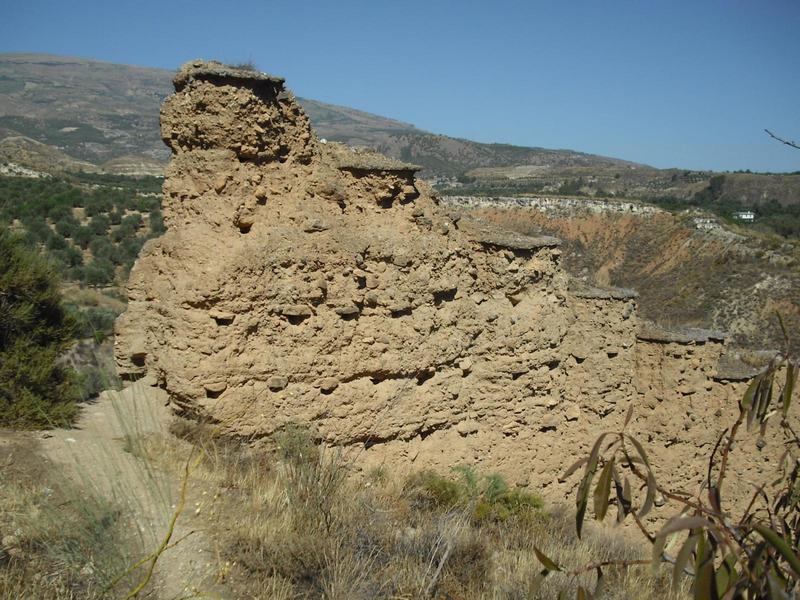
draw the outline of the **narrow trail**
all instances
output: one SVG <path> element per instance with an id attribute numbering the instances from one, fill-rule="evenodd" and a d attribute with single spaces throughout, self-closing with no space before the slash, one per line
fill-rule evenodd
<path id="1" fill-rule="evenodd" d="M 74 428 L 49 431 L 41 435 L 40 448 L 44 458 L 82 488 L 89 489 L 122 507 L 131 522 L 131 533 L 140 539 L 147 553 L 154 551 L 165 535 L 179 496 L 180 480 L 156 468 L 147 460 L 137 456 L 137 444 L 147 436 L 166 435 L 171 413 L 166 405 L 166 393 L 159 389 L 136 383 L 119 392 L 104 391 L 95 402 L 85 407 Z M 200 531 L 194 527 L 191 481 L 185 509 L 178 519 L 171 542 L 181 542 L 164 552 L 159 560 L 151 583 L 140 597 L 160 600 L 183 599 L 198 597 L 223 598 L 213 584 L 213 562 L 209 544 Z M 146 570 L 144 566 L 136 572 L 143 576 Z"/>

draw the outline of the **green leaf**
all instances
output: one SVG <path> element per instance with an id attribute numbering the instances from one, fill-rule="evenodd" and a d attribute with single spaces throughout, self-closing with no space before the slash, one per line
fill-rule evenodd
<path id="1" fill-rule="evenodd" d="M 719 600 L 715 585 L 716 581 L 714 575 L 714 552 L 712 546 L 706 536 L 702 532 L 699 537 L 699 541 L 696 552 L 694 590 L 694 596 L 695 600 Z"/>
<path id="2" fill-rule="evenodd" d="M 762 391 L 759 398 L 757 416 L 760 423 L 763 423 L 766 419 L 772 399 L 774 376 L 774 371 L 769 369 L 764 381 L 766 385 L 762 384 Z"/>
<path id="3" fill-rule="evenodd" d="M 561 567 L 555 562 L 547 556 L 534 545 L 533 548 L 535 554 L 547 571 L 561 571 Z"/>
<path id="4" fill-rule="evenodd" d="M 681 516 L 671 518 L 662 528 L 656 536 L 664 537 L 682 530 L 700 529 L 704 529 L 713 525 L 713 523 L 704 517 L 696 516 L 686 517 Z"/>
<path id="5" fill-rule="evenodd" d="M 762 374 L 759 374 L 751 381 L 740 403 L 740 408 L 744 413 L 750 410 L 752 406 L 756 391 L 760 384 L 762 378 Z"/>
<path id="6" fill-rule="evenodd" d="M 737 582 L 738 574 L 736 567 L 737 563 L 737 558 L 735 554 L 731 552 L 725 558 L 717 570 L 715 575 L 716 581 L 716 587 L 718 594 L 723 595 Z"/>
<path id="7" fill-rule="evenodd" d="M 618 471 L 616 465 L 612 465 L 611 471 L 612 475 L 612 480 L 614 484 L 615 495 L 617 500 L 617 521 L 620 522 L 624 519 L 626 508 L 623 504 L 623 500 L 622 496 L 623 492 L 622 482 Z"/>
<path id="8" fill-rule="evenodd" d="M 672 589 L 675 594 L 678 589 L 681 580 L 681 576 L 683 575 L 693 551 L 697 544 L 699 536 L 696 534 L 689 536 L 678 553 L 675 562 L 673 569 L 673 576 Z"/>
<path id="9" fill-rule="evenodd" d="M 753 527 L 764 539 L 769 544 L 778 551 L 780 555 L 784 558 L 794 572 L 796 577 L 800 577 L 800 557 L 793 551 L 791 546 L 785 539 L 772 529 L 763 525 L 758 524 Z"/>
<path id="10" fill-rule="evenodd" d="M 596 471 L 599 457 L 599 453 L 602 442 L 609 433 L 603 433 L 597 439 L 590 453 L 586 466 L 583 478 L 579 486 L 577 494 L 576 528 L 578 537 L 581 538 L 582 529 L 586 510 L 588 503 L 588 495 L 591 488 L 593 478 Z"/>
<path id="11" fill-rule="evenodd" d="M 634 405 L 631 403 L 627 412 L 622 429 L 624 430 L 627 426 L 632 418 Z"/>
<path id="12" fill-rule="evenodd" d="M 747 417 L 747 430 L 750 431 L 757 420 L 761 424 L 765 423 L 772 397 L 774 373 L 775 368 L 772 362 L 765 371 L 754 378 L 745 394 L 743 403 L 748 404 L 746 411 Z M 744 400 L 749 398 L 749 404 Z M 751 396 L 750 392 L 752 387 L 753 392 Z"/>
<path id="13" fill-rule="evenodd" d="M 656 535 L 652 550 L 652 568 L 654 573 L 661 559 L 667 540 L 669 536 L 683 530 L 699 530 L 713 525 L 710 521 L 702 517 L 695 516 L 691 517 L 685 517 L 680 514 L 669 520 Z"/>
<path id="14" fill-rule="evenodd" d="M 645 501 L 637 516 L 641 518 L 647 515 L 653 507 L 657 489 L 657 485 L 652 471 L 649 470 L 646 484 L 647 490 Z"/>
<path id="15" fill-rule="evenodd" d="M 625 516 L 631 512 L 632 504 L 632 496 L 630 482 L 627 475 L 624 480 L 620 502 L 620 506 L 622 507 L 621 515 L 617 515 L 620 522 L 624 520 Z"/>
<path id="16" fill-rule="evenodd" d="M 719 492 L 719 488 L 717 483 L 710 483 L 708 490 L 708 494 L 709 502 L 714 511 L 718 513 L 722 513 L 721 501 Z"/>
<path id="17" fill-rule="evenodd" d="M 645 451 L 642 445 L 631 435 L 627 435 L 628 438 L 635 447 L 647 468 L 650 469 L 650 464 Z"/>
<path id="18" fill-rule="evenodd" d="M 784 600 L 787 598 L 780 580 L 777 576 L 774 570 L 770 570 L 766 575 L 766 577 L 768 584 L 769 600 Z"/>
<path id="19" fill-rule="evenodd" d="M 583 457 L 571 465 L 558 480 L 561 483 L 565 482 L 577 469 L 584 465 L 588 462 L 588 457 Z"/>
<path id="20" fill-rule="evenodd" d="M 614 464 L 614 457 L 604 465 L 594 492 L 594 510 L 596 520 L 603 522 L 606 515 L 609 504 L 612 475 L 612 471 Z"/>
<path id="21" fill-rule="evenodd" d="M 784 386 L 782 404 L 783 416 L 786 417 L 790 406 L 792 397 L 798 374 L 798 366 L 794 365 L 789 361 L 787 361 L 786 376 L 786 381 Z"/>
<path id="22" fill-rule="evenodd" d="M 655 478 L 646 453 L 643 446 L 632 436 L 628 435 L 628 438 L 635 447 L 646 467 L 647 473 L 646 485 L 647 489 L 645 501 L 638 513 L 638 517 L 641 518 L 647 515 L 654 505 L 655 496 L 657 491 L 657 486 Z"/>
<path id="23" fill-rule="evenodd" d="M 788 346 L 789 340 L 788 334 L 782 317 L 780 312 L 776 311 L 776 316 L 778 320 L 781 331 L 784 339 L 784 343 Z"/>

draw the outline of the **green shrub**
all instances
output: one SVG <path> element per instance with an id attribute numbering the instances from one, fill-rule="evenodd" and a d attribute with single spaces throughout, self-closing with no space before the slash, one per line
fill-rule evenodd
<path id="1" fill-rule="evenodd" d="M 114 252 L 114 245 L 106 237 L 96 237 L 89 245 L 89 249 L 95 259 L 106 259 L 111 260 Z"/>
<path id="2" fill-rule="evenodd" d="M 97 236 L 105 236 L 109 230 L 110 224 L 110 219 L 104 214 L 97 214 L 92 216 L 87 227 Z"/>
<path id="3" fill-rule="evenodd" d="M 61 218 L 56 222 L 56 232 L 63 237 L 67 238 L 71 237 L 73 233 L 79 224 L 73 215 L 70 214 Z"/>
<path id="4" fill-rule="evenodd" d="M 0 423 L 24 427 L 67 423 L 75 415 L 78 396 L 74 373 L 58 363 L 59 356 L 71 345 L 74 323 L 63 307 L 58 287 L 58 278 L 54 268 L 31 249 L 24 246 L 18 239 L 0 230 Z"/>
<path id="5" fill-rule="evenodd" d="M 122 221 L 124 213 L 124 209 L 117 206 L 114 210 L 109 213 L 109 217 L 111 225 L 119 225 Z"/>
<path id="6" fill-rule="evenodd" d="M 44 245 L 48 256 L 54 260 L 65 278 L 100 285 L 111 284 L 117 276 L 125 278 L 145 241 L 164 232 L 163 218 L 159 208 L 161 199 L 157 196 L 141 195 L 143 191 L 160 189 L 160 179 L 113 176 L 92 177 L 79 174 L 62 180 L 55 178 L 44 181 L 12 177 L 0 176 L 0 221 L 10 223 L 18 220 L 22 227 L 20 232 L 29 246 Z M 76 185 L 75 180 L 82 181 L 88 178 L 88 182 L 97 179 L 97 185 L 114 185 L 90 190 Z M 98 264 L 84 268 L 82 250 L 88 250 L 94 259 L 102 259 Z M 108 262 L 120 268 L 112 275 L 108 268 Z M 85 208 L 83 214 L 73 212 L 76 207 Z M 79 218 L 89 218 L 82 224 Z"/>
<path id="7" fill-rule="evenodd" d="M 108 285 L 114 282 L 115 276 L 115 271 L 113 263 L 106 258 L 95 258 L 83 268 L 84 280 L 89 285 Z"/>
<path id="8" fill-rule="evenodd" d="M 114 320 L 119 316 L 119 312 L 108 308 L 88 307 L 81 310 L 73 304 L 68 307 L 76 324 L 75 329 L 75 336 L 78 338 L 93 338 L 97 339 L 98 335 L 104 338 L 113 333 Z"/>
<path id="9" fill-rule="evenodd" d="M 407 481 L 405 486 L 414 496 L 415 502 L 428 508 L 449 510 L 456 506 L 465 499 L 465 488 L 457 482 L 442 476 L 432 471 L 425 470 L 414 474 Z"/>
<path id="10" fill-rule="evenodd" d="M 448 478 L 431 471 L 422 471 L 414 474 L 407 480 L 405 488 L 410 494 L 414 503 L 422 509 L 450 511 L 459 507 L 471 509 L 471 519 L 476 523 L 505 521 L 510 518 L 537 511 L 544 507 L 541 497 L 518 488 L 509 486 L 501 475 L 495 474 L 480 476 L 470 467 L 460 466 L 453 469 L 459 476 L 458 480 Z"/>
<path id="11" fill-rule="evenodd" d="M 71 267 L 77 267 L 83 265 L 83 255 L 78 249 L 73 246 L 69 246 L 60 254 L 62 261 L 66 266 Z"/>
<path id="12" fill-rule="evenodd" d="M 56 251 L 65 250 L 68 246 L 67 242 L 61 235 L 57 234 L 51 234 L 48 238 L 46 242 L 46 248 L 51 251 Z"/>
<path id="13" fill-rule="evenodd" d="M 134 232 L 140 228 L 143 224 L 143 220 L 141 214 L 137 213 L 132 213 L 122 218 L 121 223 L 122 226 L 129 229 Z"/>
<path id="14" fill-rule="evenodd" d="M 38 242 L 44 243 L 51 236 L 52 232 L 46 222 L 38 216 L 32 216 L 22 218 L 22 223 L 28 233 Z"/>
<path id="15" fill-rule="evenodd" d="M 73 241 L 81 247 L 81 248 L 86 249 L 95 236 L 93 231 L 88 227 L 83 225 L 74 229 L 72 235 Z"/>
<path id="16" fill-rule="evenodd" d="M 81 370 L 79 377 L 80 392 L 83 399 L 89 399 L 97 396 L 103 391 L 111 388 L 114 384 L 109 381 L 108 375 L 104 372 L 102 368 L 93 365 L 89 365 Z"/>
<path id="17" fill-rule="evenodd" d="M 336 509 L 346 480 L 347 466 L 340 451 L 328 449 L 315 443 L 310 431 L 301 426 L 289 425 L 275 436 L 280 455 L 283 459 L 285 470 L 285 489 L 293 517 L 302 528 L 322 530 L 329 534 L 339 518 Z"/>

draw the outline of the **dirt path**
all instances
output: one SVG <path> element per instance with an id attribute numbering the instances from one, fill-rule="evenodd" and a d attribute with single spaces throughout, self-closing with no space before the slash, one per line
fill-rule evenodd
<path id="1" fill-rule="evenodd" d="M 138 383 L 118 392 L 104 392 L 96 402 L 85 407 L 75 428 L 51 431 L 41 434 L 41 451 L 45 458 L 78 484 L 91 489 L 122 506 L 148 551 L 156 548 L 165 535 L 179 495 L 180 481 L 153 467 L 151 463 L 137 456 L 137 445 L 145 436 L 166 435 L 170 416 L 164 391 Z M 177 522 L 172 542 L 184 538 L 178 545 L 167 550 L 158 562 L 149 597 L 161 600 L 197 597 L 222 597 L 219 592 L 208 594 L 214 586 L 212 573 L 214 562 L 202 532 L 193 529 L 193 491 L 190 490 L 186 508 Z"/>

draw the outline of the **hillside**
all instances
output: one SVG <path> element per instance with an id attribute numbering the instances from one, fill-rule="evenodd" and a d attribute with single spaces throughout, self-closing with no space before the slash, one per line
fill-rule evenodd
<path id="1" fill-rule="evenodd" d="M 115 64 L 77 58 L 37 54 L 0 54 L 0 161 L 38 170 L 66 172 L 101 170 L 110 173 L 132 175 L 160 175 L 169 153 L 161 140 L 158 125 L 159 104 L 169 94 L 172 71 Z M 684 202 L 709 188 L 716 173 L 676 169 L 658 169 L 641 164 L 573 151 L 479 143 L 426 132 L 411 124 L 341 106 L 299 98 L 319 137 L 370 148 L 386 155 L 423 166 L 422 177 L 435 182 L 441 190 L 462 195 L 511 195 L 543 192 L 646 199 L 654 201 Z M 719 197 L 728 213 L 739 206 L 750 208 L 774 202 L 784 206 L 800 203 L 800 174 L 779 174 L 727 173 Z"/>
<path id="2" fill-rule="evenodd" d="M 55 147 L 76 160 L 90 162 L 112 172 L 120 172 L 118 162 L 107 162 L 126 157 L 124 174 L 135 172 L 134 163 L 139 160 L 142 173 L 153 174 L 153 164 L 164 164 L 169 154 L 160 137 L 158 127 L 158 106 L 170 91 L 172 71 L 121 65 L 76 58 L 34 54 L 0 54 L 0 138 L 23 137 Z M 478 167 L 498 167 L 511 164 L 545 164 L 560 167 L 592 167 L 621 168 L 632 163 L 568 150 L 549 150 L 498 144 L 485 144 L 433 134 L 402 122 L 348 108 L 300 98 L 300 102 L 309 115 L 319 137 L 369 147 L 391 156 L 424 166 L 427 176 L 454 176 Z"/>
<path id="3" fill-rule="evenodd" d="M 733 343 L 754 348 L 781 348 L 783 336 L 775 314 L 780 313 L 789 331 L 797 331 L 800 326 L 800 245 L 774 235 L 755 233 L 744 227 L 725 225 L 701 212 L 684 212 L 673 214 L 653 207 L 617 210 L 614 203 L 597 201 L 591 210 L 571 207 L 564 201 L 543 209 L 516 206 L 498 199 L 487 201 L 483 207 L 474 197 L 479 216 L 522 234 L 554 234 L 564 241 L 563 267 L 575 277 L 597 285 L 609 285 L 636 289 L 639 294 L 638 306 L 643 317 L 667 327 L 679 325 L 718 329 L 729 333 Z M 697 225 L 705 219 L 714 223 L 712 229 Z M 798 340 L 792 339 L 793 346 L 798 347 Z"/>
<path id="4" fill-rule="evenodd" d="M 742 172 L 722 173 L 676 169 L 658 169 L 643 165 L 630 165 L 623 169 L 617 166 L 597 164 L 587 167 L 560 167 L 556 165 L 515 165 L 510 162 L 508 166 L 473 169 L 465 173 L 456 185 L 451 184 L 443 187 L 443 191 L 457 195 L 497 195 L 502 196 L 536 194 L 540 193 L 573 196 L 613 197 L 642 199 L 663 204 L 677 203 L 702 204 L 712 201 L 724 205 L 728 213 L 735 210 L 760 207 L 774 202 L 784 206 L 800 205 L 800 172 L 782 174 Z"/>

